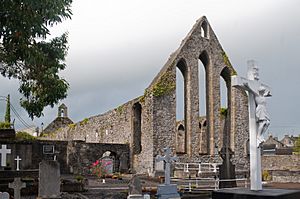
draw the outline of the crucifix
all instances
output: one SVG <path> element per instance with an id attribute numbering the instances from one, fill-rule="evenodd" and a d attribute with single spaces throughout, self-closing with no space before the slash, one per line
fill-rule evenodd
<path id="1" fill-rule="evenodd" d="M 16 177 L 12 183 L 9 183 L 9 188 L 15 189 L 14 190 L 14 198 L 17 199 L 21 199 L 21 197 L 20 193 L 21 189 L 26 187 L 26 184 L 23 182 L 22 182 L 20 177 L 17 178 Z"/>
<path id="2" fill-rule="evenodd" d="M 260 82 L 259 79 L 258 66 L 254 60 L 247 61 L 248 67 L 247 78 L 236 76 L 232 76 L 232 86 L 248 91 L 249 122 L 250 152 L 250 177 L 251 185 L 250 189 L 255 191 L 262 190 L 261 167 L 261 145 L 264 141 L 263 135 L 266 131 L 270 123 L 270 118 L 266 108 L 266 97 L 271 97 L 270 91 L 270 87 Z"/>
<path id="3" fill-rule="evenodd" d="M 1 160 L 1 166 L 4 167 L 7 165 L 7 161 L 6 157 L 7 159 L 7 154 L 10 154 L 11 153 L 11 149 L 7 149 L 7 145 L 2 145 L 1 150 L 0 148 Z"/>
<path id="4" fill-rule="evenodd" d="M 20 159 L 18 155 L 17 158 L 13 159 L 16 161 L 17 161 L 17 166 L 16 170 L 19 171 L 20 169 L 19 165 L 21 165 L 19 163 L 21 159 L 22 161 L 21 157 Z"/>
<path id="5" fill-rule="evenodd" d="M 171 163 L 178 160 L 178 157 L 175 156 L 171 157 L 171 150 L 168 146 L 167 148 L 164 148 L 164 156 L 157 155 L 156 157 L 156 161 L 158 162 L 163 161 L 165 162 L 165 185 L 170 185 L 170 167 Z"/>

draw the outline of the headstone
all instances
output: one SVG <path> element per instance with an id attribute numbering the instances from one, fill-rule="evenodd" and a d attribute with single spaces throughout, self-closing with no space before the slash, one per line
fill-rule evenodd
<path id="1" fill-rule="evenodd" d="M 15 161 L 17 161 L 17 163 L 16 167 L 17 165 L 16 170 L 19 171 L 20 170 L 20 166 L 19 161 L 23 160 L 21 158 L 20 159 L 18 155 L 16 159 L 15 157 Z"/>
<path id="2" fill-rule="evenodd" d="M 43 160 L 39 165 L 39 189 L 38 194 L 40 198 L 60 198 L 60 167 L 59 162 L 51 160 Z"/>
<path id="3" fill-rule="evenodd" d="M 123 152 L 120 156 L 120 161 L 119 172 L 128 172 L 129 167 L 128 164 L 129 166 L 128 162 L 128 158 L 126 154 L 126 153 Z"/>
<path id="4" fill-rule="evenodd" d="M 219 166 L 219 176 L 220 180 L 225 179 L 234 179 L 236 178 L 235 173 L 235 165 L 232 164 L 231 160 L 230 160 L 233 154 L 233 152 L 227 147 L 223 147 L 220 152 L 220 153 L 222 160 L 223 160 L 222 165 Z M 229 188 L 236 187 L 236 181 L 234 180 L 230 181 L 220 181 L 219 186 L 219 188 Z"/>
<path id="5" fill-rule="evenodd" d="M 1 160 L 1 166 L 3 167 L 7 166 L 7 154 L 11 154 L 11 149 L 7 149 L 7 145 L 2 145 L 1 150 L 0 148 Z"/>
<path id="6" fill-rule="evenodd" d="M 112 174 L 114 170 L 113 168 L 114 164 L 114 159 L 110 157 L 105 157 L 101 159 L 101 162 L 106 174 Z"/>
<path id="7" fill-rule="evenodd" d="M 128 186 L 129 186 L 129 194 L 127 198 L 128 199 L 143 199 L 142 190 L 141 182 L 139 177 L 136 175 L 134 175 L 131 179 Z"/>
<path id="8" fill-rule="evenodd" d="M 262 190 L 261 167 L 261 144 L 264 140 L 263 138 L 263 134 L 267 129 L 270 123 L 270 119 L 266 107 L 266 97 L 271 96 L 269 87 L 259 81 L 259 77 L 258 68 L 257 64 L 252 60 L 248 62 L 248 69 L 247 78 L 243 78 L 238 76 L 232 76 L 232 85 L 242 89 L 248 91 L 249 122 L 250 146 L 250 183 L 251 181 L 250 189 L 255 191 Z"/>
<path id="9" fill-rule="evenodd" d="M 21 189 L 26 187 L 26 184 L 23 182 L 21 182 L 21 178 L 17 177 L 19 178 L 15 178 L 14 181 L 15 182 L 9 183 L 9 188 L 15 189 L 14 190 L 14 199 L 21 199 Z"/>
<path id="10" fill-rule="evenodd" d="M 156 160 L 158 162 L 162 161 L 165 165 L 165 183 L 161 185 L 158 185 L 157 191 L 157 195 L 159 199 L 167 199 L 171 198 L 175 199 L 180 198 L 180 197 L 177 191 L 177 185 L 175 184 L 170 184 L 170 169 L 171 163 L 178 160 L 178 159 L 176 156 L 172 157 L 171 154 L 171 150 L 168 146 L 167 148 L 164 148 L 164 156 L 157 155 Z"/>
<path id="11" fill-rule="evenodd" d="M 5 192 L 1 193 L 3 192 L 0 192 L 0 199 L 10 199 L 9 193 Z"/>

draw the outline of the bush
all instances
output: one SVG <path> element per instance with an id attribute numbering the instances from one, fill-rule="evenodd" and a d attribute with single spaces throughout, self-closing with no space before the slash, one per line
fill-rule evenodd
<path id="1" fill-rule="evenodd" d="M 36 137 L 33 136 L 28 133 L 24 132 L 17 132 L 16 137 L 16 139 L 21 140 L 36 140 Z"/>
<path id="2" fill-rule="evenodd" d="M 271 176 L 268 170 L 263 170 L 262 177 L 263 181 L 270 181 L 272 177 Z"/>
<path id="3" fill-rule="evenodd" d="M 11 129 L 11 124 L 8 122 L 0 122 L 0 129 Z"/>

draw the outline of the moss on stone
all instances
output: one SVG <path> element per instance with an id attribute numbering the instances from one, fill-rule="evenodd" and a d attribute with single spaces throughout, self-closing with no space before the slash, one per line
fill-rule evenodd
<path id="1" fill-rule="evenodd" d="M 148 94 L 153 94 L 153 96 L 158 97 L 165 95 L 169 93 L 174 90 L 175 90 L 176 86 L 176 84 L 173 77 L 172 71 L 168 71 L 164 73 L 156 84 L 149 90 L 145 90 L 145 96 L 150 95 Z"/>
<path id="2" fill-rule="evenodd" d="M 124 109 L 124 105 L 121 105 L 119 106 L 114 110 L 120 115 L 122 114 Z"/>
<path id="3" fill-rule="evenodd" d="M 77 124 L 73 123 L 68 125 L 69 129 L 73 130 L 74 128 L 75 130 L 76 125 Z"/>
<path id="4" fill-rule="evenodd" d="M 80 124 L 79 122 L 80 126 L 84 126 L 88 123 L 89 119 L 88 118 L 84 118 L 81 122 L 80 120 Z"/>
<path id="5" fill-rule="evenodd" d="M 227 55 L 223 50 L 222 54 L 223 60 L 226 66 L 228 66 L 231 70 L 231 76 L 237 75 L 237 72 L 236 71 L 231 64 Z"/>
<path id="6" fill-rule="evenodd" d="M 225 118 L 226 118 L 226 117 L 228 113 L 228 109 L 223 107 L 221 108 L 220 109 L 220 115 Z"/>

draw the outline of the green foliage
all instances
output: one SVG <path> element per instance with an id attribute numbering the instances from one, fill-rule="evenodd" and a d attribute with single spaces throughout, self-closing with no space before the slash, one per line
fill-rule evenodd
<path id="1" fill-rule="evenodd" d="M 76 181 L 81 182 L 83 182 L 84 178 L 82 175 L 76 175 L 75 177 Z"/>
<path id="2" fill-rule="evenodd" d="M 116 110 L 119 115 L 122 114 L 122 113 L 124 109 L 124 105 L 121 105 L 117 107 Z"/>
<path id="3" fill-rule="evenodd" d="M 294 153 L 295 154 L 300 155 L 300 137 L 299 135 L 296 141 L 295 140 L 295 145 L 293 149 Z"/>
<path id="4" fill-rule="evenodd" d="M 87 119 L 89 118 L 86 118 L 81 121 L 80 122 L 80 126 L 83 126 L 87 124 L 89 120 Z"/>
<path id="5" fill-rule="evenodd" d="M 68 125 L 69 129 L 73 129 L 71 130 L 75 129 L 76 125 L 77 124 L 73 123 Z"/>
<path id="6" fill-rule="evenodd" d="M 10 95 L 8 95 L 7 99 L 7 103 L 5 117 L 5 122 L 10 123 L 11 122 L 10 107 Z"/>
<path id="7" fill-rule="evenodd" d="M 33 136 L 28 133 L 24 132 L 17 132 L 16 137 L 17 140 L 36 140 L 36 137 Z"/>
<path id="8" fill-rule="evenodd" d="M 66 33 L 49 41 L 45 41 L 50 32 L 48 28 L 62 22 L 63 19 L 71 18 L 71 6 L 72 0 L 41 0 L 37 1 L 33 0 L 11 0 L 7 1 L 1 1 L 0 6 L 0 73 L 5 77 L 18 79 L 20 83 L 19 91 L 24 97 L 20 101 L 22 107 L 25 108 L 31 118 L 40 117 L 44 108 L 49 105 L 53 107 L 60 100 L 67 96 L 68 83 L 64 79 L 60 78 L 58 74 L 60 70 L 64 70 L 66 66 L 64 62 L 67 51 L 67 35 Z"/>
<path id="9" fill-rule="evenodd" d="M 176 87 L 176 83 L 172 81 L 170 77 L 172 73 L 168 72 L 164 74 L 159 82 L 155 85 L 154 86 L 152 91 L 154 96 L 157 97 L 162 96 L 169 93 L 169 92 L 174 90 Z"/>
<path id="10" fill-rule="evenodd" d="M 237 73 L 233 67 L 232 66 L 226 53 L 223 51 L 222 54 L 223 60 L 226 66 L 228 66 L 231 70 L 232 71 L 231 74 L 232 76 L 237 75 Z"/>
<path id="11" fill-rule="evenodd" d="M 228 113 L 228 109 L 223 107 L 220 109 L 220 112 L 221 116 L 226 117 Z"/>
<path id="12" fill-rule="evenodd" d="M 269 181 L 273 178 L 272 177 L 269 172 L 268 170 L 263 170 L 262 177 L 263 181 Z"/>
<path id="13" fill-rule="evenodd" d="M 150 92 L 154 95 L 152 96 L 159 97 L 169 93 L 175 89 L 176 89 L 176 83 L 173 77 L 172 71 L 167 71 L 162 75 L 160 79 L 153 87 Z M 147 90 L 145 94 L 147 95 Z"/>
<path id="14" fill-rule="evenodd" d="M 10 129 L 11 127 L 10 123 L 8 122 L 0 122 L 0 129 Z"/>

